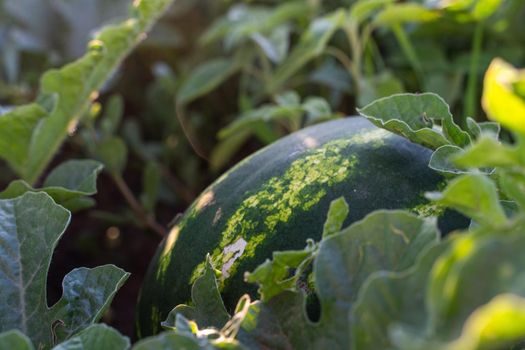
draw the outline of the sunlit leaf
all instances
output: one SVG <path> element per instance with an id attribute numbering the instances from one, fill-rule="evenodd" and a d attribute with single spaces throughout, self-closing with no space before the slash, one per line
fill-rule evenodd
<path id="1" fill-rule="evenodd" d="M 451 181 L 442 193 L 428 193 L 427 197 L 441 204 L 457 210 L 462 213 L 481 223 L 491 226 L 496 226 L 505 223 L 506 217 L 499 201 L 498 192 L 495 184 L 487 177 L 483 175 L 478 175 L 471 174 L 464 175 Z"/>
<path id="2" fill-rule="evenodd" d="M 519 71 L 514 68 L 500 59 L 494 59 L 485 74 L 482 103 L 486 113 L 492 119 L 500 123 L 504 126 L 514 131 L 525 134 L 525 99 L 515 93 L 512 88 L 512 84 L 525 79 L 525 73 Z"/>

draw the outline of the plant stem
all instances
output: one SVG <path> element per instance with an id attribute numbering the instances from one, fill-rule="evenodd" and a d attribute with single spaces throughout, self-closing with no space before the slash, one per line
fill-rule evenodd
<path id="1" fill-rule="evenodd" d="M 420 61 L 415 50 L 411 42 L 402 26 L 398 24 L 392 25 L 392 30 L 404 53 L 413 69 L 416 76 L 417 83 L 420 87 L 424 80 L 423 77 L 423 72 Z"/>
<path id="2" fill-rule="evenodd" d="M 203 159 L 209 162 L 209 159 L 198 143 L 196 141 L 193 136 L 188 129 L 186 125 L 186 119 L 184 107 L 177 102 L 175 102 L 175 110 L 177 118 L 181 126 L 182 130 L 186 137 L 190 145 L 196 154 Z"/>
<path id="3" fill-rule="evenodd" d="M 483 39 L 484 25 L 483 21 L 480 21 L 476 26 L 473 38 L 473 43 L 469 68 L 469 73 L 467 85 L 466 96 L 464 104 L 464 112 L 460 122 L 463 124 L 468 116 L 475 118 L 477 111 L 477 99 L 478 77 L 479 65 Z"/>
<path id="4" fill-rule="evenodd" d="M 159 236 L 163 237 L 167 235 L 166 229 L 156 221 L 154 217 L 148 214 L 136 198 L 120 174 L 116 173 L 111 173 L 111 177 L 115 183 L 117 187 L 133 211 L 141 221 L 144 225 L 148 227 Z"/>

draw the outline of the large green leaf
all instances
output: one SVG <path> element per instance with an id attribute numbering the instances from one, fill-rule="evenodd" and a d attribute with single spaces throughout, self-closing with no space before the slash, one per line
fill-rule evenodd
<path id="1" fill-rule="evenodd" d="M 398 134 L 414 142 L 435 150 L 440 147 L 449 144 L 453 144 L 462 147 L 467 146 L 470 142 L 470 135 L 454 123 L 448 104 L 438 95 L 431 93 L 424 93 L 422 94 L 399 94 L 377 100 L 358 110 L 360 114 L 368 119 L 376 125 Z M 441 127 L 434 125 L 434 120 L 441 122 Z"/>
<path id="2" fill-rule="evenodd" d="M 75 211 L 83 208 L 82 204 L 92 203 L 89 198 L 84 197 L 93 195 L 97 192 L 96 185 L 96 180 L 98 175 L 102 169 L 102 164 L 92 160 L 69 160 L 56 167 L 48 176 L 44 181 L 42 188 L 33 188 L 23 180 L 15 180 L 2 192 L 0 192 L 0 199 L 9 199 L 18 197 L 27 192 L 46 192 L 59 204 L 70 210 Z"/>
<path id="3" fill-rule="evenodd" d="M 359 299 L 352 315 L 352 332 L 355 349 L 407 349 L 474 350 L 504 348 L 524 338 L 525 332 L 523 325 L 525 306 L 523 296 L 525 292 L 522 273 L 524 259 L 520 252 L 525 242 L 519 234 L 509 237 L 489 238 L 469 235 L 457 237 L 423 252 L 420 259 L 412 269 L 397 273 L 378 273 L 372 276 L 361 290 Z"/>
<path id="4" fill-rule="evenodd" d="M 427 194 L 427 197 L 441 204 L 457 210 L 478 222 L 486 225 L 490 227 L 504 224 L 506 221 L 506 217 L 500 203 L 497 189 L 495 184 L 488 177 L 478 174 L 467 174 L 459 177 L 450 182 L 446 189 L 441 193 L 435 192 Z"/>
<path id="5" fill-rule="evenodd" d="M 46 280 L 52 253 L 69 222 L 70 215 L 68 211 L 54 203 L 46 193 L 27 193 L 15 199 L 0 200 L 0 215 L 2 219 L 0 227 L 0 246 L 2 253 L 0 259 L 0 331 L 18 329 L 27 334 L 38 348 L 52 346 L 55 336 L 59 340 L 65 339 L 99 319 L 117 291 L 127 278 L 128 274 L 115 266 L 109 265 L 91 269 L 85 268 L 75 269 L 63 279 L 63 295 L 55 305 L 48 307 L 46 296 Z"/>
<path id="6" fill-rule="evenodd" d="M 102 324 L 96 324 L 90 326 L 76 334 L 71 338 L 66 341 L 55 346 L 52 350 L 77 350 L 81 349 L 90 350 L 127 350 L 130 346 L 130 342 L 128 338 L 121 335 L 119 332 L 112 328 Z"/>
<path id="7" fill-rule="evenodd" d="M 500 294 L 492 299 L 490 302 L 476 309 L 465 322 L 461 336 L 456 340 L 446 345 L 446 350 L 465 350 L 500 349 L 511 345 L 515 345 L 517 341 L 523 340 L 525 333 L 525 298 L 512 294 Z"/>
<path id="8" fill-rule="evenodd" d="M 393 347 L 389 334 L 390 330 L 400 324 L 411 329 L 416 332 L 424 332 L 425 323 L 427 318 L 427 313 L 425 307 L 426 288 L 430 273 L 436 260 L 450 245 L 442 243 L 430 247 L 422 252 L 417 262 L 411 269 L 400 272 L 381 272 L 371 275 L 360 291 L 359 296 L 351 316 L 352 345 L 352 349 L 388 349 Z"/>
<path id="9" fill-rule="evenodd" d="M 519 230 L 513 235 L 486 238 L 467 236 L 457 240 L 449 252 L 438 259 L 431 274 L 431 281 L 428 292 L 429 327 L 432 331 L 428 333 L 439 339 L 450 342 L 460 336 L 463 327 L 474 310 L 488 303 L 496 296 L 503 293 L 511 293 L 521 296 L 525 296 L 525 256 L 521 253 L 525 244 L 525 239 Z M 525 337 L 522 328 L 520 336 Z M 479 333 L 484 329 L 478 329 Z"/>
<path id="10" fill-rule="evenodd" d="M 31 184 L 36 181 L 69 133 L 74 132 L 77 123 L 97 95 L 97 92 L 126 55 L 145 37 L 145 33 L 170 4 L 173 0 L 140 0 L 134 1 L 129 19 L 119 24 L 104 27 L 89 44 L 88 51 L 84 56 L 60 69 L 51 70 L 43 75 L 37 100 L 38 105 L 21 106 L 0 119 L 5 121 L 1 128 L 0 156 L 6 159 L 25 181 Z M 3 133 L 14 131 L 9 137 L 4 139 L 9 142 L 4 143 Z"/>
<path id="11" fill-rule="evenodd" d="M 412 266 L 421 250 L 437 241 L 438 233 L 434 220 L 424 220 L 403 212 L 393 212 L 379 211 L 368 216 L 363 220 L 336 234 L 330 236 L 322 241 L 314 264 L 315 289 L 320 300 L 321 310 L 321 320 L 314 325 L 309 321 L 304 308 L 304 297 L 301 293 L 287 292 L 281 293 L 265 303 L 256 303 L 252 305 L 249 315 L 242 325 L 245 332 L 241 334 L 241 341 L 248 343 L 253 342 L 273 348 L 287 348 L 291 347 L 305 349 L 336 348 L 349 348 L 351 339 L 348 331 L 349 313 L 356 300 L 360 288 L 369 276 L 378 271 L 401 271 Z"/>

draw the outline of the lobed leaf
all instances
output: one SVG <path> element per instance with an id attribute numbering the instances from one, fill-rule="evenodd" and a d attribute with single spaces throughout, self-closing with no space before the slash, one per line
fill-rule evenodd
<path id="1" fill-rule="evenodd" d="M 69 222 L 70 215 L 68 211 L 54 203 L 46 193 L 27 193 L 14 199 L 0 200 L 0 237 L 0 250 L 5 253 L 0 255 L 0 299 L 4 301 L 0 306 L 0 331 L 18 329 L 27 334 L 38 348 L 52 346 L 55 336 L 62 340 L 99 319 L 118 289 L 128 277 L 127 273 L 111 265 L 90 269 L 76 269 L 65 277 L 63 284 L 64 292 L 59 302 L 50 308 L 47 304 L 46 293 L 46 280 L 52 253 Z M 57 322 L 63 325 L 54 329 Z"/>
<path id="2" fill-rule="evenodd" d="M 247 334 L 242 333 L 241 342 L 248 344 L 252 342 L 274 348 L 287 349 L 291 347 L 305 349 L 332 348 L 349 348 L 351 340 L 347 330 L 349 313 L 357 298 L 360 289 L 369 276 L 378 271 L 402 271 L 413 265 L 419 252 L 436 241 L 439 234 L 435 225 L 435 220 L 424 220 L 403 212 L 395 211 L 391 212 L 381 211 L 371 214 L 361 221 L 334 235 L 330 236 L 322 241 L 314 264 L 315 288 L 321 304 L 321 318 L 318 323 L 313 324 L 305 314 L 303 294 L 288 291 L 277 295 L 267 302 L 252 304 L 249 315 L 242 325 Z"/>
<path id="3" fill-rule="evenodd" d="M 426 300 L 427 287 L 430 273 L 437 259 L 450 245 L 446 243 L 438 243 L 430 246 L 422 252 L 414 266 L 407 271 L 397 272 L 379 272 L 370 276 L 359 292 L 359 296 L 351 315 L 352 349 L 387 349 L 395 347 L 388 333 L 396 327 L 402 327 L 416 333 L 424 333 L 427 319 Z"/>

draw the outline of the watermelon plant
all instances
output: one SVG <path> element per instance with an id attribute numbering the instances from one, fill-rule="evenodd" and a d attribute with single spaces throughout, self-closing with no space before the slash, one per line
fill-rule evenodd
<path id="1" fill-rule="evenodd" d="M 441 216 L 440 223 L 445 233 L 468 225 L 467 221 L 454 213 L 444 213 L 444 209 L 426 202 L 424 192 L 437 190 L 444 186 L 444 179 L 428 168 L 431 151 L 375 126 L 363 118 L 345 118 L 311 127 L 282 139 L 244 160 L 205 190 L 173 228 L 158 249 L 143 285 L 139 302 L 138 327 L 141 337 L 158 332 L 160 323 L 175 305 L 189 301 L 191 285 L 204 269 L 207 252 L 215 268 L 221 271 L 220 286 L 226 304 L 231 311 L 240 296 L 248 292 L 255 296 L 255 288 L 243 284 L 243 273 L 256 267 L 277 250 L 300 249 L 307 239 L 320 239 L 326 212 L 331 201 L 340 196 L 346 197 L 350 210 L 346 225 L 359 219 L 376 209 L 408 209 L 417 214 Z M 428 110 L 428 115 L 439 119 L 439 112 L 446 112 L 448 107 L 444 104 L 445 111 Z M 441 101 L 436 95 L 422 95 L 434 100 Z"/>
<path id="2" fill-rule="evenodd" d="M 448 126 L 445 118 L 441 119 L 442 128 L 437 126 L 438 114 L 421 113 L 441 108 L 439 104 L 428 102 L 429 95 L 401 95 L 377 101 L 360 111 L 372 120 L 426 145 L 433 143 L 445 163 L 463 171 L 449 175 L 454 177 L 443 191 L 426 193 L 433 202 L 459 211 L 473 219 L 469 230 L 441 238 L 435 217 L 423 218 L 401 211 L 377 211 L 341 230 L 349 209 L 344 199 L 335 200 L 330 207 L 320 243 L 310 241 L 304 250 L 274 252 L 273 257 L 245 276 L 246 281 L 259 284 L 260 300 L 252 302 L 247 294 L 240 299 L 233 316 L 229 317 L 219 292 L 222 287 L 222 275 L 215 270 L 212 254 L 207 258 L 204 271 L 192 288 L 192 306 L 181 305 L 172 310 L 163 325 L 169 331 L 142 341 L 140 345 L 171 344 L 175 348 L 177 334 L 191 327 L 193 336 L 202 340 L 202 347 L 211 344 L 236 348 L 308 349 L 329 348 L 374 349 L 520 349 L 525 339 L 525 298 L 522 280 L 525 261 L 522 252 L 525 242 L 523 237 L 524 207 L 523 118 L 525 114 L 525 100 L 522 89 L 524 74 L 501 60 L 494 60 L 485 77 L 483 104 L 489 116 L 512 130 L 516 143 L 503 144 L 495 136 L 495 124 L 477 126 L 475 139 L 464 138 L 459 135 L 472 137 L 473 131 Z M 304 274 L 313 285 L 320 301 L 321 314 L 319 320 L 311 320 L 305 308 Z M 440 148 L 453 146 L 459 148 L 446 157 Z M 412 111 L 420 111 L 419 118 L 409 118 Z"/>
<path id="3" fill-rule="evenodd" d="M 355 98 L 361 117 L 345 118 L 314 126 L 276 142 L 240 163 L 204 191 L 183 216 L 177 217 L 154 258 L 139 301 L 139 335 L 165 332 L 136 342 L 133 349 L 226 348 L 480 349 L 521 348 L 525 344 L 523 266 L 524 147 L 525 75 L 500 59 L 493 62 L 485 78 L 483 109 L 496 122 L 479 122 L 469 116 L 475 112 L 478 73 L 484 65 L 483 44 L 519 25 L 506 22 L 524 6 L 518 1 L 373 1 L 340 4 L 336 1 L 285 2 L 272 8 L 260 5 L 235 6 L 202 37 L 206 45 L 224 45 L 223 58 L 205 63 L 179 81 L 167 65 L 155 64 L 153 85 L 144 95 L 160 95 L 164 104 L 171 105 L 174 92 L 182 131 L 189 135 L 184 114 L 197 106 L 194 102 L 234 76 L 240 77 L 239 118 L 219 132 L 223 141 L 209 163 L 216 171 L 253 132 L 264 144 L 275 140 L 283 130 L 294 131 L 306 125 L 341 116 L 332 109 L 345 93 Z M 112 265 L 74 269 L 63 278 L 62 295 L 54 301 L 48 298 L 51 255 L 70 222 L 70 213 L 94 206 L 97 178 L 103 167 L 134 212 L 134 220 L 163 237 L 167 230 L 155 220 L 155 201 L 165 194 L 161 178 L 170 176 L 161 159 L 176 143 L 164 129 L 165 149 L 159 150 L 158 143 L 143 140 L 138 125 L 124 119 L 121 137 L 117 135 L 127 101 L 117 94 L 109 98 L 103 109 L 97 95 L 127 55 L 171 4 L 168 0 L 136 0 L 126 21 L 103 28 L 88 45 L 88 53 L 69 65 L 44 73 L 34 103 L 0 109 L 0 156 L 19 177 L 0 192 L 0 349 L 130 349 L 131 340 L 98 321 L 111 322 L 109 304 L 130 274 Z M 374 98 L 412 86 L 426 87 L 442 69 L 430 68 L 422 57 L 437 55 L 418 39 L 444 24 L 462 27 L 473 41 L 467 68 L 468 74 L 463 114 L 453 118 L 448 104 L 434 93 L 398 94 L 366 104 Z M 124 179 L 129 149 L 143 164 L 143 194 L 137 199 Z M 10 79 L 14 79 L 12 42 L 0 36 L 2 64 Z M 148 108 L 152 119 L 174 117 L 151 99 Z M 78 146 L 95 161 L 69 159 L 70 146 Z M 189 203 L 194 195 L 171 178 L 176 194 Z M 510 130 L 500 142 L 498 122 Z M 22 15 L 22 28 L 39 27 Z M 68 5 L 53 1 L 52 6 L 67 12 Z M 504 53 L 519 62 L 522 53 Z M 519 29 L 514 38 L 500 45 L 519 42 Z M 499 24 L 493 29 L 486 25 L 489 18 Z M 317 92 L 321 80 L 330 89 Z M 4 103 L 4 84 L 0 81 L 0 98 Z M 2 35 L 13 28 L 1 24 Z M 409 66 L 394 72 L 383 68 Z M 5 1 L 0 8 L 17 9 Z M 389 47 L 394 41 L 402 50 Z"/>

